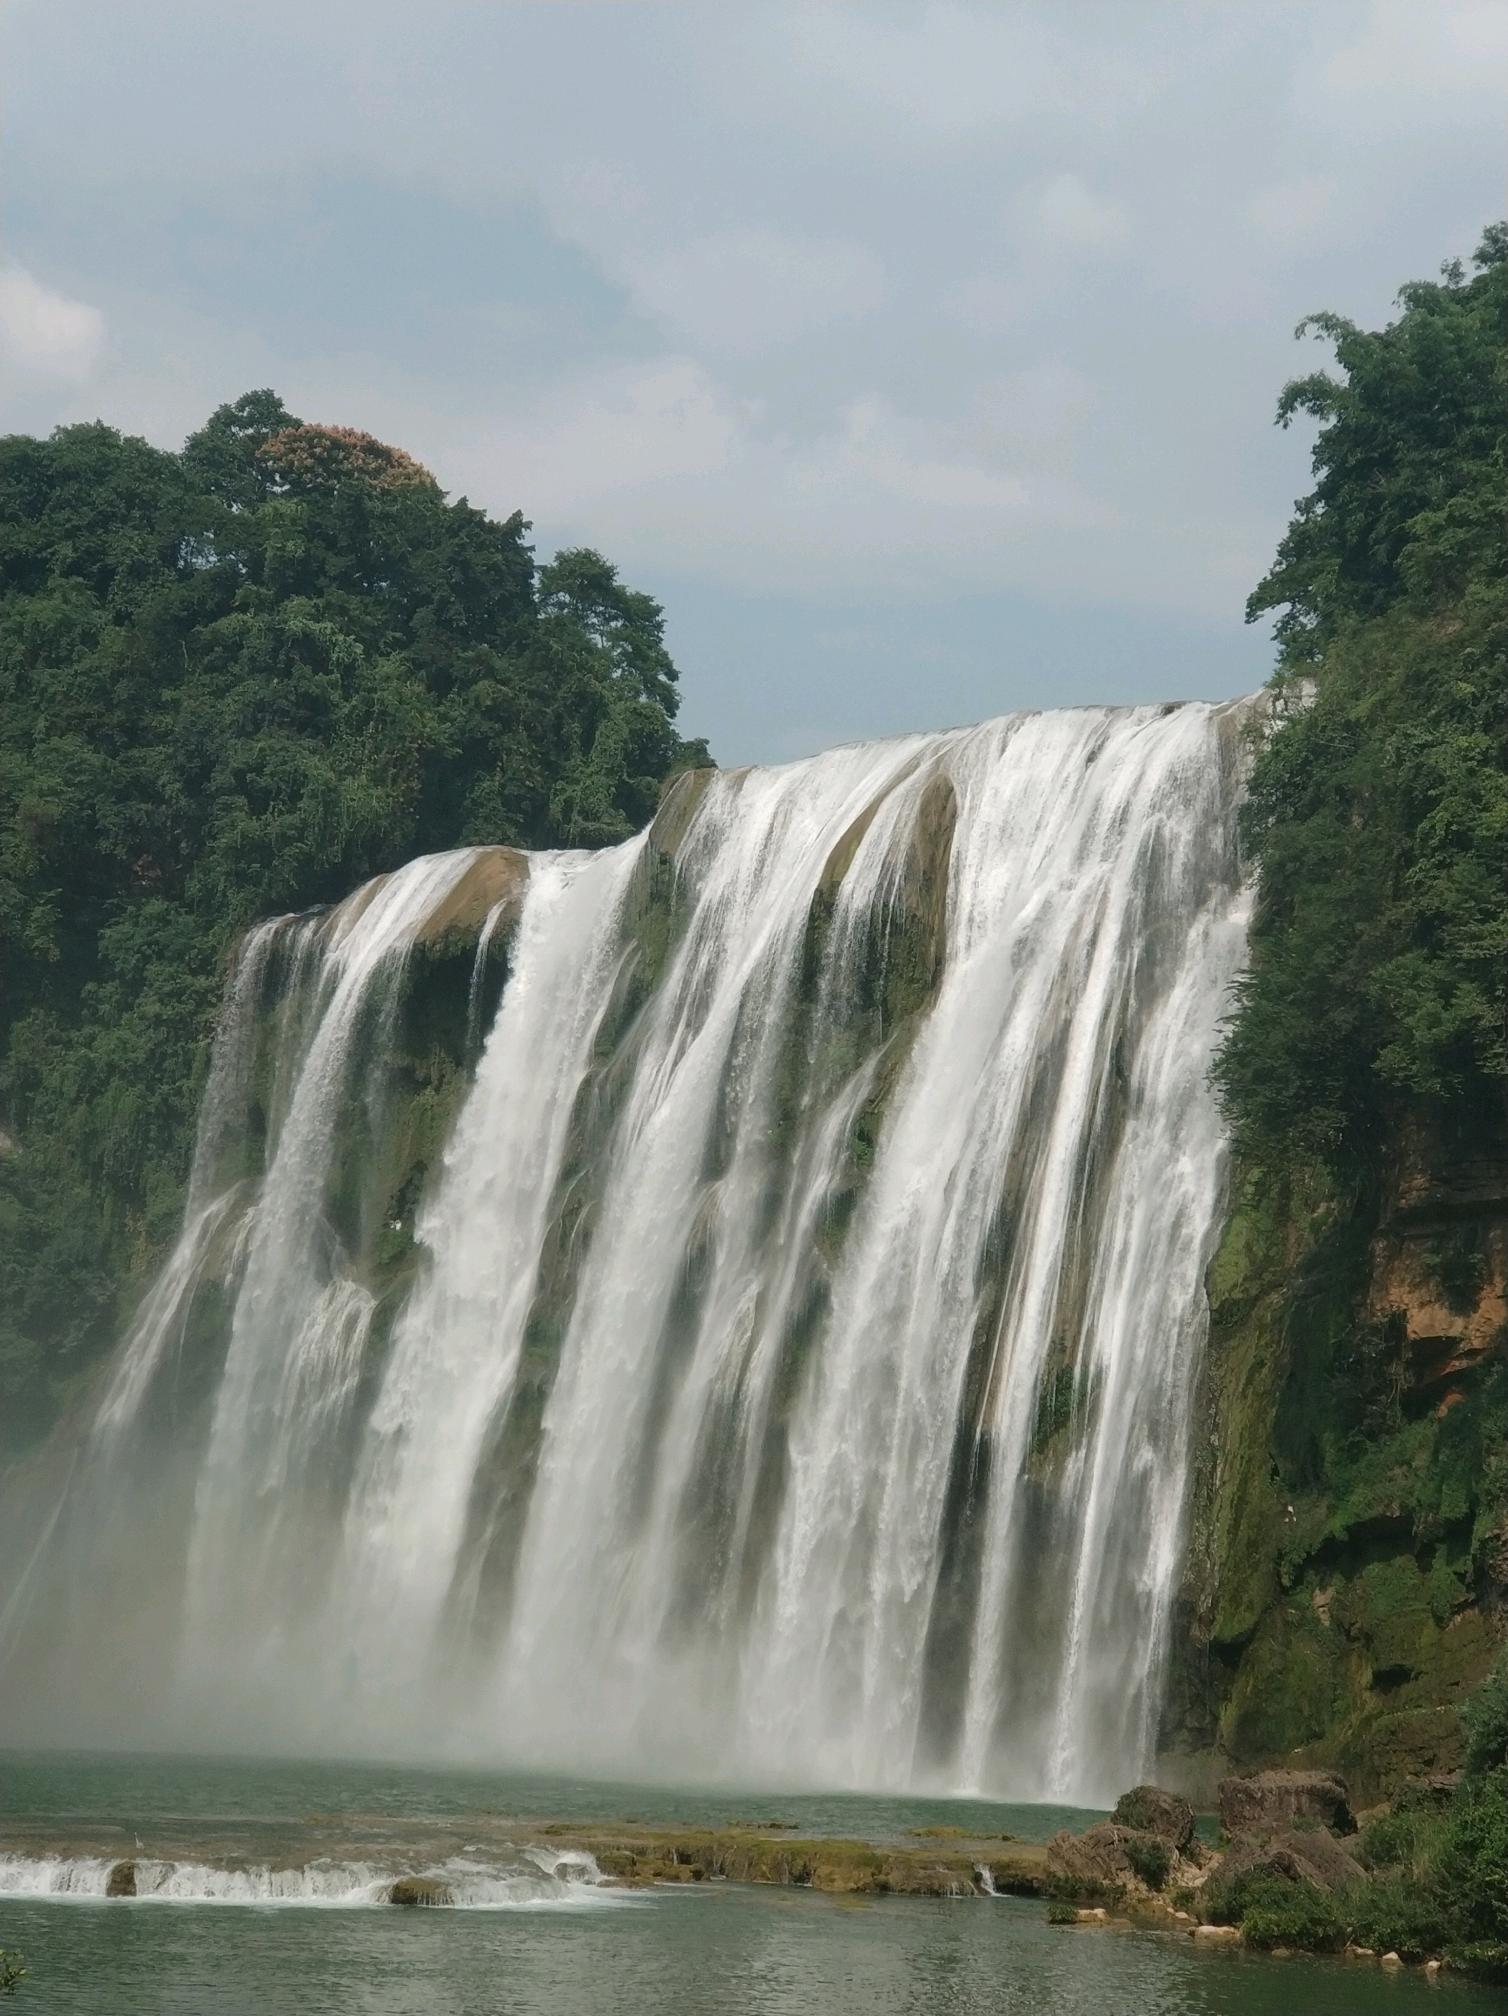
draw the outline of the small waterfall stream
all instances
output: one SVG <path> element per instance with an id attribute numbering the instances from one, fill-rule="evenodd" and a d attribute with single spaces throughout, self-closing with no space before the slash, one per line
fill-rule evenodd
<path id="1" fill-rule="evenodd" d="M 38 1485 L 25 1588 L 0 1586 L 0 1697 L 35 1732 L 549 1761 L 594 1771 L 1104 1800 L 1153 1759 L 1205 1308 L 1201 1282 L 1222 1209 L 1223 1144 L 1206 1074 L 1247 925 L 1234 831 L 1247 703 L 1022 715 L 947 734 L 853 747 L 781 768 L 682 778 L 647 835 L 602 854 L 519 856 L 484 848 L 418 860 L 327 913 L 270 922 L 248 936 L 227 990 L 181 1238 L 124 1342 L 57 1496 Z"/>

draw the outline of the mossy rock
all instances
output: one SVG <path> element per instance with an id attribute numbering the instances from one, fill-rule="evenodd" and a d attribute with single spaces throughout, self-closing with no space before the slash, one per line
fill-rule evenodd
<path id="1" fill-rule="evenodd" d="M 655 815 L 648 830 L 647 843 L 650 852 L 672 859 L 676 857 L 715 777 L 733 775 L 738 773 L 720 773 L 711 767 L 680 772 L 665 783 Z"/>
<path id="2" fill-rule="evenodd" d="M 1244 1655 L 1221 1716 L 1221 1732 L 1227 1753 L 1235 1760 L 1255 1762 L 1287 1755 L 1319 1740 L 1335 1727 L 1349 1693 L 1346 1650 L 1338 1634 L 1323 1625 L 1310 1606 L 1290 1601 L 1267 1612 Z"/>
<path id="3" fill-rule="evenodd" d="M 499 928 L 506 929 L 521 909 L 530 871 L 529 856 L 513 848 L 496 846 L 480 849 L 475 860 L 414 932 L 414 946 L 423 952 L 439 953 L 474 945 L 489 917 L 500 909 Z"/>

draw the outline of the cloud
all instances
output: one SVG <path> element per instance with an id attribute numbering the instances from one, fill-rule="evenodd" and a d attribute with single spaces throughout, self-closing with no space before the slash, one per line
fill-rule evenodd
<path id="1" fill-rule="evenodd" d="M 700 480 L 728 469 L 737 459 L 750 417 L 697 363 L 682 357 L 614 369 L 559 386 L 541 411 L 525 416 L 502 416 L 481 434 L 479 450 L 461 447 L 453 460 L 472 473 L 474 492 L 498 502 L 503 482 L 535 513 L 585 525 L 598 500 Z"/>
<path id="2" fill-rule="evenodd" d="M 803 236 L 759 228 L 723 232 L 665 249 L 628 268 L 625 281 L 636 304 L 678 337 L 720 354 L 751 356 L 871 314 L 885 302 L 889 292 L 882 263 L 866 247 L 839 239 Z"/>
<path id="3" fill-rule="evenodd" d="M 445 480 L 503 509 L 503 485 L 522 496 L 551 539 L 591 538 L 631 568 L 648 571 L 667 565 L 742 592 L 761 592 L 775 578 L 787 594 L 823 596 L 836 592 L 903 600 L 947 588 L 982 593 L 1041 575 L 1043 541 L 1062 536 L 1065 554 L 1117 523 L 1118 514 L 1040 452 L 1015 455 L 1021 444 L 970 419 L 944 427 L 876 397 L 854 398 L 817 435 L 797 439 L 753 403 L 739 400 L 703 368 L 684 358 L 671 366 L 586 377 L 561 391 L 547 414 L 496 416 L 461 436 L 415 442 Z M 1020 400 L 1056 401 L 1059 428 L 1085 396 L 1073 375 L 1047 367 L 1024 378 L 1015 410 L 1028 436 L 1034 424 Z"/>
<path id="4" fill-rule="evenodd" d="M 102 353 L 105 340 L 105 320 L 96 308 L 51 289 L 20 264 L 10 262 L 0 265 L 0 358 L 22 371 L 60 380 L 77 380 L 90 376 Z"/>
<path id="5" fill-rule="evenodd" d="M 1407 102 L 1412 118 L 1451 119 L 1453 102 L 1465 95 L 1501 99 L 1508 66 L 1508 8 L 1499 0 L 1435 0 L 1423 7 L 1415 0 L 1376 0 L 1366 11 L 1360 33 L 1334 50 L 1318 71 L 1318 88 L 1335 100 L 1348 102 L 1375 122 L 1386 102 Z"/>
<path id="6" fill-rule="evenodd" d="M 1508 7 L 1499 0 L 1334 0 L 1330 6 L 1170 7 L 1166 1 L 899 0 L 747 0 L 744 6 L 403 4 L 403 0 L 267 0 L 260 10 L 80 9 L 19 0 L 0 10 L 0 67 L 7 79 L 6 252 L 0 283 L 6 423 L 41 430 L 87 412 L 171 444 L 223 397 L 273 383 L 296 411 L 374 428 L 491 509 L 526 511 L 542 552 L 569 539 L 600 544 L 636 580 L 731 609 L 769 600 L 876 610 L 932 609 L 945 640 L 966 597 L 1034 597 L 1082 637 L 1085 606 L 1149 611 L 1228 640 L 1186 679 L 1217 689 L 1230 662 L 1251 679 L 1241 608 L 1305 482 L 1303 442 L 1271 428 L 1274 395 L 1296 365 L 1289 332 L 1316 305 L 1383 319 L 1399 282 L 1461 252 L 1501 205 L 1500 79 L 1508 59 Z M 813 717 L 860 732 L 869 721 L 864 653 L 814 614 Z M 49 293 L 39 274 L 65 275 L 85 300 Z"/>
<path id="7" fill-rule="evenodd" d="M 1118 244 L 1129 236 L 1129 216 L 1124 203 L 1097 195 L 1076 173 L 1059 172 L 1025 195 L 1017 204 L 1017 211 L 1027 228 L 1047 245 L 1072 250 L 1098 250 Z"/>
<path id="8" fill-rule="evenodd" d="M 1135 114 L 1170 66 L 1158 40 L 1137 35 L 1133 9 L 1118 5 L 1077 11 L 1018 0 L 990 0 L 983 5 L 941 0 L 905 7 L 845 7 L 794 0 L 781 8 L 752 10 L 758 28 L 748 39 L 749 62 L 735 73 L 746 97 L 751 79 L 764 87 L 757 102 L 770 111 L 783 99 L 790 117 L 839 126 L 845 142 L 909 155 L 995 151 L 1002 139 L 1097 126 L 1108 133 Z"/>
<path id="9" fill-rule="evenodd" d="M 1338 186 L 1333 176 L 1309 175 L 1268 185 L 1248 200 L 1245 213 L 1255 231 L 1271 245 L 1286 248 L 1311 248 L 1325 241 L 1338 226 Z"/>
<path id="10" fill-rule="evenodd" d="M 1037 459 L 1069 445 L 1096 402 L 1096 388 L 1084 374 L 1060 359 L 1046 359 L 981 385 L 975 397 L 973 420 L 976 441 L 990 454 Z"/>

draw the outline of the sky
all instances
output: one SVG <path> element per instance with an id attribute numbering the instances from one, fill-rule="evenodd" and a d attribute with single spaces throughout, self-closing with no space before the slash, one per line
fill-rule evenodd
<path id="1" fill-rule="evenodd" d="M 401 0 L 3 0 L 0 16 L 0 428 L 34 432 L 96 416 L 169 447 L 241 391 L 271 384 L 303 418 L 363 427 L 415 453 L 453 494 L 531 519 L 538 552 L 590 542 L 664 603 L 684 696 L 681 722 L 725 763 L 781 760 L 848 739 L 957 724 L 1024 707 L 1225 696 L 1257 687 L 1272 665 L 1268 625 L 1245 626 L 1242 609 L 1308 479 L 1308 435 L 1271 424 L 1281 382 L 1323 358 L 1293 341 L 1299 317 L 1319 307 L 1380 323 L 1399 285 L 1469 251 L 1504 205 L 1508 0 L 1203 0 L 761 4 L 761 0 Z"/>

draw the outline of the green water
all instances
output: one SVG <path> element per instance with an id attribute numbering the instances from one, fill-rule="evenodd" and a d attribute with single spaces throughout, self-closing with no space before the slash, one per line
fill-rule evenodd
<path id="1" fill-rule="evenodd" d="M 446 1770 L 345 1761 L 293 1762 L 0 1752 L 0 1821 L 103 1823 L 145 1835 L 150 1826 L 232 1820 L 256 1826 L 297 1822 L 312 1812 L 358 1814 L 400 1820 L 456 1819 L 480 1813 L 579 1822 L 623 1820 L 696 1826 L 775 1821 L 793 1823 L 804 1835 L 865 1839 L 881 1845 L 904 1840 L 914 1828 L 947 1823 L 981 1835 L 1008 1833 L 1025 1840 L 1044 1840 L 1061 1827 L 1081 1827 L 1103 1815 L 1069 1807 L 1008 1805 L 986 1800 L 667 1788 L 643 1783 L 593 1781 L 548 1774 Z"/>
<path id="2" fill-rule="evenodd" d="M 31 1974 L 12 2006 L 21 2016 L 541 2016 L 958 2016 L 1411 2016 L 1428 2008 L 1453 2016 L 1481 2016 L 1504 2005 L 1493 1992 L 1335 1961 L 1272 1961 L 1156 1934 L 1048 1928 L 1041 1905 L 1008 1899 L 844 1900 L 798 1891 L 713 1884 L 635 1894 L 597 1891 L 538 1908 L 417 1911 L 292 1903 L 261 1905 L 0 1897 L 0 1945 L 23 1952 Z M 950 1822 L 986 1831 L 1046 1832 L 1059 1818 L 969 1802 L 677 1793 L 564 1780 L 336 1764 L 290 1765 L 0 1756 L 0 1849 L 22 1839 L 144 1850 L 339 1833 L 342 1813 L 386 1818 L 397 1833 L 429 1821 L 453 1830 L 490 1813 L 653 1819 L 793 1818 L 802 1828 L 901 1839 L 909 1827 Z"/>

